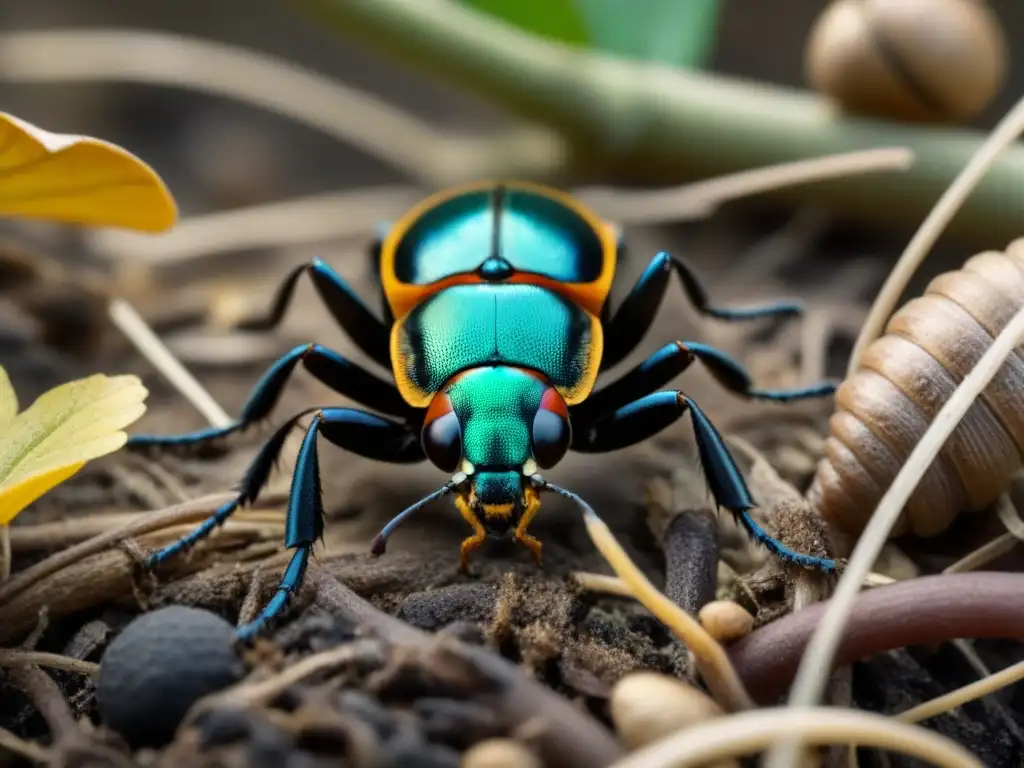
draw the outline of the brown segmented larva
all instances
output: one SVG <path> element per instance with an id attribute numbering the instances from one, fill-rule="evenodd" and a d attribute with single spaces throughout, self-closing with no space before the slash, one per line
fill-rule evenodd
<path id="1" fill-rule="evenodd" d="M 1011 243 L 1004 252 L 987 251 L 971 257 L 960 270 L 944 273 L 932 280 L 922 296 L 909 301 L 892 316 L 882 336 L 866 348 L 856 372 L 842 383 L 836 394 L 836 410 L 830 418 L 826 454 L 819 465 L 807 497 L 827 521 L 841 531 L 858 534 L 936 414 L 1024 302 L 1024 241 L 1023 237 Z M 979 511 L 996 501 L 1024 460 L 1024 359 L 1019 348 L 1006 362 L 957 427 L 910 497 L 892 534 L 912 533 L 927 537 L 943 532 L 960 511 Z"/>

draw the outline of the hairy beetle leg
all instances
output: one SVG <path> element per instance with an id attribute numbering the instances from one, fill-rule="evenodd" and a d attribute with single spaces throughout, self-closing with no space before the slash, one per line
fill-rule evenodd
<path id="1" fill-rule="evenodd" d="M 466 494 L 459 494 L 455 499 L 456 506 L 461 515 L 472 528 L 474 532 L 472 536 L 465 538 L 460 547 L 460 563 L 459 570 L 464 573 L 468 573 L 468 559 L 471 552 L 481 546 L 486 538 L 486 532 L 481 522 L 470 506 Z"/>
<path id="2" fill-rule="evenodd" d="M 299 266 L 286 276 L 277 292 L 271 312 L 264 318 L 247 321 L 239 326 L 243 329 L 264 331 L 273 329 L 280 323 L 291 301 L 298 280 L 304 273 L 309 272 L 314 286 L 331 315 L 363 352 L 386 369 L 390 367 L 389 329 L 371 312 L 359 296 L 334 269 L 317 257 L 310 262 Z"/>
<path id="3" fill-rule="evenodd" d="M 604 348 L 601 369 L 607 370 L 623 360 L 636 346 L 649 330 L 663 300 L 671 274 L 675 272 L 679 277 L 684 291 L 694 308 L 703 315 L 726 321 L 740 321 L 776 317 L 799 316 L 802 312 L 802 305 L 794 302 L 780 302 L 739 309 L 719 308 L 711 305 L 707 291 L 691 267 L 684 260 L 661 251 L 653 259 L 605 327 Z"/>
<path id="4" fill-rule="evenodd" d="M 237 498 L 226 504 L 188 535 L 150 556 L 146 564 L 151 567 L 193 546 L 226 521 L 236 509 L 255 500 L 265 485 L 291 430 L 301 418 L 312 413 L 316 414 L 305 435 L 296 461 L 286 515 L 286 547 L 296 552 L 283 577 L 278 591 L 257 619 L 238 630 L 239 639 L 251 637 L 284 608 L 289 598 L 300 586 L 313 545 L 323 534 L 323 508 L 316 438 L 321 434 L 333 444 L 367 458 L 395 463 L 414 463 L 425 459 L 415 429 L 406 424 L 352 408 L 314 408 L 298 413 L 276 430 L 264 444 L 244 476 Z"/>
<path id="5" fill-rule="evenodd" d="M 537 566 L 542 566 L 542 543 L 535 537 L 527 533 L 527 529 L 540 510 L 541 504 L 539 495 L 535 489 L 527 486 L 525 493 L 527 504 L 522 516 L 514 532 L 514 540 L 529 550 Z"/>
<path id="6" fill-rule="evenodd" d="M 753 538 L 781 558 L 802 567 L 831 572 L 836 568 L 836 561 L 795 552 L 762 529 L 747 512 L 756 506 L 743 477 L 721 436 L 707 417 L 692 399 L 677 391 L 663 390 L 642 397 L 592 421 L 584 421 L 574 433 L 573 450 L 585 453 L 613 451 L 642 441 L 661 431 L 689 412 L 702 467 L 717 506 L 728 509 Z"/>

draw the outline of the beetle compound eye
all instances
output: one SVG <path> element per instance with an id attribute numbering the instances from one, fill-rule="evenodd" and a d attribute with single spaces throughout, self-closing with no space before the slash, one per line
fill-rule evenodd
<path id="1" fill-rule="evenodd" d="M 549 388 L 545 393 L 534 419 L 532 433 L 532 443 L 535 462 L 543 469 L 551 468 L 561 460 L 567 451 L 571 440 L 571 431 L 566 404 L 555 389 Z"/>
<path id="2" fill-rule="evenodd" d="M 426 414 L 422 436 L 422 445 L 427 458 L 442 471 L 455 472 L 462 457 L 462 444 L 461 429 L 457 416 L 453 411 L 450 399 L 446 394 L 438 394 L 432 402 Z"/>

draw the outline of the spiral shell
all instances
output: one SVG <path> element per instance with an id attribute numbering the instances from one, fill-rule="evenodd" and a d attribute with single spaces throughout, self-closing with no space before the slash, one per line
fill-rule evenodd
<path id="1" fill-rule="evenodd" d="M 923 296 L 909 301 L 890 320 L 883 335 L 866 349 L 858 370 L 836 390 L 836 412 L 830 417 L 825 459 L 820 462 L 808 498 L 830 524 L 847 533 L 858 534 L 937 413 L 1010 320 L 1024 305 L 1024 241 L 1023 237 L 1010 244 L 1004 252 L 987 251 L 971 257 L 961 269 L 939 275 L 928 286 Z M 925 537 L 941 534 L 961 511 L 978 511 L 992 504 L 1006 488 L 1012 475 L 1021 467 L 1024 454 L 1024 360 L 1019 347 L 968 411 L 921 480 L 901 514 L 893 535 L 910 532 Z"/>

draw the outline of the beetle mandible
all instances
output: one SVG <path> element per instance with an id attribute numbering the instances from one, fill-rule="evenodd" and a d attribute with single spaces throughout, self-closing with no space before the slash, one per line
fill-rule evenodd
<path id="1" fill-rule="evenodd" d="M 1024 302 L 1024 239 L 1017 239 L 1002 252 L 986 251 L 969 258 L 961 269 L 940 274 L 929 283 L 923 295 L 906 303 L 890 319 L 883 335 L 866 348 L 857 371 L 839 386 L 836 397 L 837 409 L 830 419 L 825 457 L 820 462 L 807 497 L 829 523 L 848 533 L 859 533 L 931 421 Z M 892 535 L 909 531 L 924 537 L 935 536 L 946 529 L 961 510 L 978 511 L 990 506 L 1005 489 L 1024 457 L 1024 424 L 1019 397 L 1024 385 L 1024 362 L 1019 353 L 1011 355 L 953 432 L 911 496 Z"/>
<path id="2" fill-rule="evenodd" d="M 282 320 L 298 279 L 307 272 L 332 316 L 371 359 L 392 372 L 388 382 L 316 343 L 296 347 L 273 364 L 258 382 L 234 425 L 173 436 L 133 435 L 130 446 L 192 445 L 221 438 L 265 420 L 293 371 L 300 363 L 320 381 L 369 410 L 326 406 L 307 409 L 289 418 L 264 444 L 242 480 L 237 495 L 191 533 L 149 557 L 150 566 L 193 546 L 260 493 L 289 433 L 302 417 L 313 414 L 297 457 L 287 509 L 286 546 L 294 552 L 276 593 L 256 619 L 238 629 L 239 638 L 251 637 L 279 612 L 301 583 L 314 544 L 324 529 L 316 437 L 365 457 L 393 463 L 431 462 L 452 477 L 440 488 L 394 518 L 373 542 L 378 555 L 397 524 L 428 502 L 449 493 L 473 533 L 461 545 L 460 568 L 489 535 L 510 535 L 540 562 L 542 544 L 527 531 L 539 509 L 542 490 L 575 496 L 543 480 L 539 472 L 555 466 L 569 450 L 587 453 L 610 452 L 645 440 L 688 413 L 712 496 L 756 539 L 782 558 L 805 567 L 833 570 L 834 561 L 794 552 L 762 530 L 748 513 L 755 503 L 719 432 L 691 397 L 676 389 L 660 389 L 698 359 L 720 384 L 740 396 L 782 402 L 833 394 L 831 382 L 793 390 L 757 390 L 743 367 L 719 349 L 692 341 L 672 341 L 614 382 L 594 392 L 596 376 L 623 360 L 648 332 L 674 272 L 698 312 L 725 321 L 799 315 L 801 306 L 788 302 L 743 309 L 714 308 L 698 278 L 683 260 L 663 252 L 656 255 L 614 313 L 607 301 L 623 246 L 618 230 L 568 194 L 531 182 L 472 184 L 440 192 L 412 209 L 372 245 L 384 297 L 382 322 L 329 265 L 317 259 L 292 271 L 281 284 L 270 314 L 246 327 L 268 331 Z"/>

